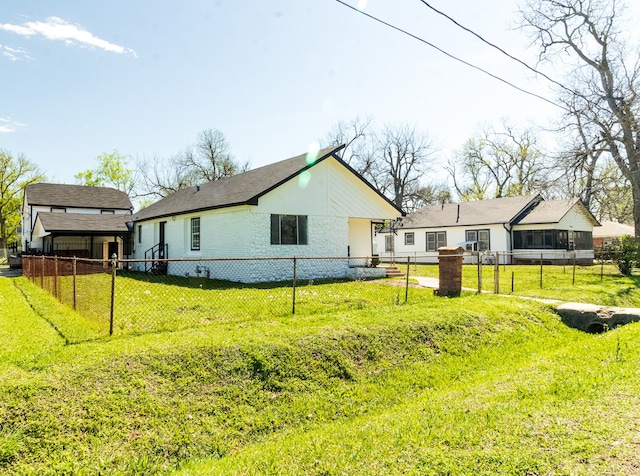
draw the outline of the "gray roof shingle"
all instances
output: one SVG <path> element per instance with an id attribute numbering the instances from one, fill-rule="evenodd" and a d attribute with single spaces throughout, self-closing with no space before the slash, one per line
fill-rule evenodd
<path id="1" fill-rule="evenodd" d="M 127 223 L 131 221 L 131 214 L 96 214 L 74 213 L 39 212 L 37 217 L 46 232 L 55 233 L 79 233 L 96 235 L 103 234 L 117 234 L 126 233 L 129 231 Z"/>
<path id="2" fill-rule="evenodd" d="M 540 195 L 526 195 L 528 196 L 508 197 L 478 201 L 455 203 L 446 203 L 441 205 L 425 206 L 401 220 L 403 229 L 420 228 L 430 228 L 454 226 L 469 226 L 510 223 L 541 199 Z"/>
<path id="3" fill-rule="evenodd" d="M 237 175 L 181 190 L 175 192 L 147 207 L 134 215 L 134 221 L 139 221 L 206 210 L 242 205 L 257 205 L 259 198 L 307 169 L 331 156 L 335 158 L 373 189 L 371 185 L 367 182 L 336 155 L 345 145 L 324 148 L 320 150 L 315 161 L 309 163 L 305 154 L 251 170 Z M 374 189 L 378 194 L 386 200 L 378 191 Z"/>
<path id="4" fill-rule="evenodd" d="M 35 206 L 53 206 L 51 207 L 106 209 L 128 210 L 132 210 L 132 204 L 127 194 L 114 188 L 62 184 L 44 183 L 36 183 L 25 186 L 25 197 L 28 205 Z"/>

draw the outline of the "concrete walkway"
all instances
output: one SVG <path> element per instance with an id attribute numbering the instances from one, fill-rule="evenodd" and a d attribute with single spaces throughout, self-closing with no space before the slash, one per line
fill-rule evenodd
<path id="1" fill-rule="evenodd" d="M 438 289 L 439 287 L 439 279 L 437 278 L 423 277 L 416 277 L 412 276 L 411 278 L 416 280 L 421 286 L 434 289 Z"/>
<path id="2" fill-rule="evenodd" d="M 0 266 L 0 278 L 3 277 L 14 277 L 21 276 L 22 274 L 22 269 L 10 269 L 10 268 L 6 266 L 2 266 L 1 268 Z"/>

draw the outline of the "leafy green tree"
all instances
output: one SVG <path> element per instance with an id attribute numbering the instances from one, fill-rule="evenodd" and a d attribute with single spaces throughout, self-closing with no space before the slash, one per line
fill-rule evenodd
<path id="1" fill-rule="evenodd" d="M 45 176 L 38 166 L 31 162 L 22 155 L 15 156 L 8 151 L 0 150 L 0 250 L 7 249 L 9 243 L 19 241 L 18 231 L 21 221 L 21 204 L 24 186 L 45 180 Z"/>
<path id="2" fill-rule="evenodd" d="M 115 150 L 109 154 L 105 153 L 101 154 L 96 158 L 98 165 L 96 169 L 88 169 L 75 175 L 76 183 L 87 186 L 112 187 L 124 192 L 131 196 L 136 186 L 136 170 L 127 167 L 127 158 Z"/>

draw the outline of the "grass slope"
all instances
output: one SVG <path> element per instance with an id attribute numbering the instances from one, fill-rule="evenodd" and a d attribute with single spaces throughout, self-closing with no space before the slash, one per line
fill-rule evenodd
<path id="1" fill-rule="evenodd" d="M 88 324 L 24 279 L 0 279 L 0 472 L 7 474 L 370 474 L 636 474 L 640 467 L 637 453 L 640 381 L 637 375 L 640 327 L 634 324 L 600 336 L 587 335 L 564 327 L 554 313 L 541 304 L 496 296 L 466 294 L 456 299 L 434 298 L 427 290 L 415 304 L 350 309 L 338 306 L 335 311 L 283 317 L 268 315 L 188 329 L 69 344 L 64 332 L 80 333 Z"/>

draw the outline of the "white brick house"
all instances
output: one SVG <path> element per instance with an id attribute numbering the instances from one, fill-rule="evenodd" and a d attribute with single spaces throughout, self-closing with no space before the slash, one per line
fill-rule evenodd
<path id="1" fill-rule="evenodd" d="M 578 263 L 590 264 L 594 258 L 592 234 L 593 228 L 600 224 L 578 199 L 544 201 L 540 195 L 529 195 L 480 201 L 444 204 L 424 207 L 402 219 L 394 229 L 385 229 L 378 238 L 383 247 L 379 255 L 385 260 L 402 260 L 408 257 L 424 263 L 437 263 L 438 247 L 461 245 L 468 251 L 486 251 L 502 253 L 501 263 L 536 262 L 542 259 L 547 262 L 562 262 L 573 258 L 574 254 Z M 473 262 L 476 258 L 465 256 L 465 262 Z"/>
<path id="2" fill-rule="evenodd" d="M 377 252 L 372 248 L 375 224 L 401 216 L 402 212 L 343 161 L 338 154 L 343 146 L 322 149 L 314 159 L 305 154 L 230 177 L 181 190 L 162 199 L 134 215 L 134 256 L 138 259 L 148 258 L 152 252 L 156 257 L 177 258 L 268 258 L 291 257 L 370 257 Z M 277 269 L 257 262 L 231 264 L 215 271 L 210 277 L 243 282 L 274 281 L 291 278 Z M 346 259 L 329 270 L 301 270 L 299 277 L 306 279 L 329 277 L 345 277 L 349 271 Z M 173 270 L 170 261 L 168 274 L 195 274 L 195 262 L 186 271 L 183 263 Z"/>

